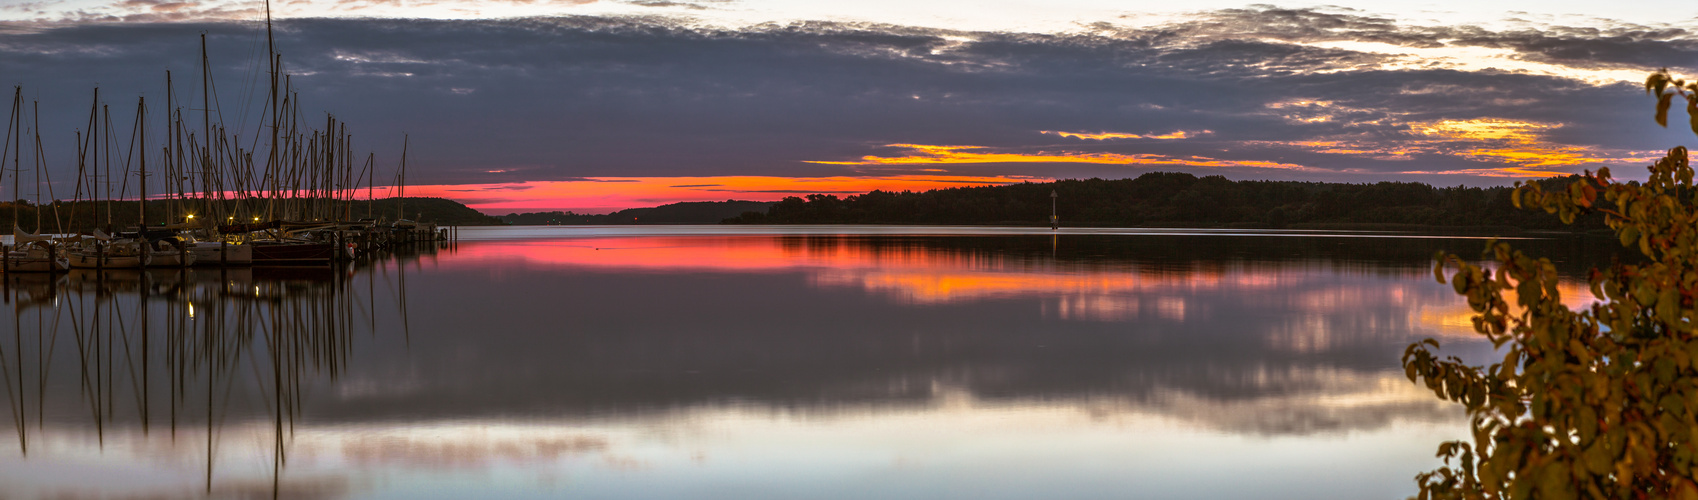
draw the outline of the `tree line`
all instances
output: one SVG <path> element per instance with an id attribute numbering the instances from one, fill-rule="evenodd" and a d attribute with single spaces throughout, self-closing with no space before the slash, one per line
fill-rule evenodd
<path id="1" fill-rule="evenodd" d="M 1416 182 L 1383 182 L 1362 184 L 1283 181 L 1233 181 L 1217 175 L 1198 177 L 1188 173 L 1151 172 L 1132 179 L 1106 180 L 1097 178 L 994 186 L 947 188 L 920 192 L 875 191 L 843 198 L 828 193 L 786 198 L 764 211 L 749 211 L 723 221 L 728 224 L 963 224 L 1048 225 L 1051 212 L 1051 192 L 1056 193 L 1055 210 L 1063 226 L 1139 226 L 1329 228 L 1420 226 L 1493 226 L 1532 229 L 1605 230 L 1601 215 L 1584 216 L 1571 226 L 1544 214 L 1517 209 L 1509 200 L 1513 187 L 1438 187 Z M 1558 187 L 1574 181 L 1572 177 L 1537 181 Z"/>

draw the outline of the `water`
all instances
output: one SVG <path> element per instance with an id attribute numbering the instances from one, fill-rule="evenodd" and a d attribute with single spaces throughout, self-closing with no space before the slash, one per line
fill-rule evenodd
<path id="1" fill-rule="evenodd" d="M 1411 341 L 1436 336 L 1450 353 L 1485 361 L 1491 348 L 1471 336 L 1466 306 L 1431 274 L 1430 258 L 1439 248 L 1477 256 L 1485 240 L 1382 233 L 1154 230 L 829 227 L 636 227 L 464 228 L 459 245 L 383 256 L 350 269 L 161 271 L 8 278 L 0 341 L 10 411 L 0 423 L 0 497 L 562 498 L 1402 498 L 1413 493 L 1413 474 L 1436 467 L 1436 444 L 1467 435 L 1464 415 L 1405 380 L 1397 357 Z M 1534 238 L 1513 243 L 1556 260 L 1569 279 L 1561 291 L 1572 305 L 1585 305 L 1584 268 L 1609 262 L 1609 245 Z"/>

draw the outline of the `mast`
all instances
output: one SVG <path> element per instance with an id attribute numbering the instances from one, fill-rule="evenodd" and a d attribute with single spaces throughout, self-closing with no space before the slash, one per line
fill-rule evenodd
<path id="1" fill-rule="evenodd" d="M 44 174 L 43 165 L 44 161 L 39 130 L 39 101 L 34 101 L 33 105 L 34 117 L 34 139 L 36 154 L 36 192 L 35 196 L 36 202 L 36 228 L 34 232 L 38 233 L 42 230 L 40 205 L 42 180 Z M 53 204 L 55 217 L 56 234 L 64 234 L 63 227 L 58 210 L 59 204 L 52 195 L 51 179 L 48 179 L 49 199 L 55 199 Z"/>
<path id="2" fill-rule="evenodd" d="M 178 206 L 182 204 L 181 196 L 171 197 L 172 191 L 180 194 L 183 165 L 182 148 L 180 128 L 174 124 L 179 113 L 175 105 L 173 80 L 171 70 L 166 70 L 167 79 L 166 96 L 167 100 L 166 113 L 166 146 L 163 157 L 164 169 L 162 191 L 165 191 L 166 211 L 166 224 L 170 224 L 178 219 Z M 143 150 L 146 151 L 145 140 Z"/>
<path id="3" fill-rule="evenodd" d="M 201 179 L 203 214 L 203 223 L 208 229 L 209 233 L 212 226 L 218 221 L 211 205 L 210 181 L 211 159 L 210 150 L 212 143 L 212 136 L 210 132 L 210 111 L 209 98 L 210 88 L 209 62 L 207 54 L 206 35 L 203 31 L 200 36 L 201 40 L 201 62 L 203 77 L 203 141 L 205 145 L 201 158 Z"/>
<path id="4" fill-rule="evenodd" d="M 398 213 L 397 222 L 404 219 L 405 176 L 406 166 L 407 151 L 410 138 L 404 133 L 404 145 L 400 165 L 398 172 L 398 181 L 397 204 Z"/>
<path id="5" fill-rule="evenodd" d="M 14 133 L 13 142 L 17 150 L 14 154 L 14 167 L 13 171 L 14 187 L 11 194 L 13 210 L 12 219 L 15 229 L 18 225 L 19 211 L 19 202 L 22 198 L 19 193 L 19 179 L 21 175 L 20 160 L 22 147 L 21 140 L 21 85 L 15 87 L 15 93 L 13 105 L 11 127 Z M 39 214 L 39 207 L 35 208 Z"/>
<path id="6" fill-rule="evenodd" d="M 147 180 L 146 155 L 145 120 L 145 97 L 140 97 L 138 101 L 138 109 L 137 126 L 143 153 L 140 155 L 139 192 L 138 204 L 140 213 L 139 220 L 140 230 L 145 232 L 147 225 L 146 209 L 147 197 Z"/>
<path id="7" fill-rule="evenodd" d="M 276 173 L 272 171 L 278 160 L 278 141 L 279 127 L 278 104 L 279 95 L 277 71 L 280 63 L 276 54 L 271 15 L 271 5 L 270 0 L 265 0 L 268 56 L 267 60 L 270 80 L 270 88 L 269 97 L 271 118 L 271 138 L 267 169 L 267 180 L 272 181 L 273 191 L 268 193 L 267 214 L 267 220 L 275 220 L 274 212 L 277 193 L 275 189 L 277 186 L 275 177 Z"/>

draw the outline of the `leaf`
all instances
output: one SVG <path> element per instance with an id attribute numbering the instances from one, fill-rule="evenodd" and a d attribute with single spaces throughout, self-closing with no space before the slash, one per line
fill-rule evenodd
<path id="1" fill-rule="evenodd" d="M 1649 76 L 1646 83 L 1646 87 L 1647 91 L 1657 94 L 1661 94 L 1666 88 L 1670 81 L 1670 76 L 1665 67 Z"/>
<path id="2" fill-rule="evenodd" d="M 1671 287 L 1662 290 L 1658 295 L 1658 299 L 1656 305 L 1656 312 L 1660 320 L 1668 324 L 1674 324 L 1678 319 L 1680 312 L 1679 290 Z"/>
<path id="3" fill-rule="evenodd" d="M 1691 127 L 1695 134 L 1698 134 L 1698 94 L 1697 94 L 1687 96 L 1688 104 L 1687 109 L 1689 116 L 1689 122 Z"/>
<path id="4" fill-rule="evenodd" d="M 1695 486 L 1693 482 L 1688 480 L 1680 480 L 1675 484 L 1673 498 L 1676 500 L 1698 500 L 1698 486 Z"/>
<path id="5" fill-rule="evenodd" d="M 1438 251 L 1434 257 L 1434 267 L 1433 269 L 1434 275 L 1438 283 L 1442 284 L 1446 283 L 1443 271 L 1444 269 L 1445 255 L 1443 251 Z"/>
<path id="6" fill-rule="evenodd" d="M 1601 442 L 1594 442 L 1590 447 L 1586 449 L 1582 456 L 1586 469 L 1596 475 L 1604 475 L 1608 473 L 1614 465 L 1614 461 L 1612 455 L 1606 446 Z"/>
<path id="7" fill-rule="evenodd" d="M 1672 98 L 1675 94 L 1669 93 L 1659 95 L 1656 107 L 1655 120 L 1660 126 L 1667 127 L 1667 118 L 1668 112 L 1672 104 Z"/>
<path id="8" fill-rule="evenodd" d="M 1543 469 L 1539 472 L 1538 483 L 1539 498 L 1551 500 L 1575 499 L 1575 492 L 1572 487 L 1567 464 L 1560 462 L 1553 462 L 1544 465 Z"/>

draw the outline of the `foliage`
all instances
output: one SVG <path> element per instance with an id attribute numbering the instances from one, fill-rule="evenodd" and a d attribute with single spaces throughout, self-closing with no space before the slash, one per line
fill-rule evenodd
<path id="1" fill-rule="evenodd" d="M 747 214 L 725 222 L 748 224 L 819 224 L 842 223 L 902 224 L 971 224 L 1048 225 L 1053 191 L 1059 195 L 1055 208 L 1063 225 L 1162 226 L 1206 227 L 1211 226 L 1286 227 L 1312 229 L 1382 227 L 1394 225 L 1445 226 L 1493 226 L 1529 229 L 1565 229 L 1561 222 L 1514 208 L 1510 199 L 1511 188 L 1439 187 L 1410 182 L 1384 182 L 1365 184 L 1277 181 L 1232 181 L 1220 176 L 1197 177 L 1186 173 L 1150 172 L 1133 179 L 1109 180 L 1091 179 L 904 192 L 877 191 L 845 197 L 823 194 L 785 198 L 764 213 Z M 1603 230 L 1602 216 L 1583 217 L 1578 228 Z"/>
<path id="2" fill-rule="evenodd" d="M 1490 244 L 1486 253 L 1496 269 L 1475 266 L 1454 255 L 1440 255 L 1433 271 L 1441 283 L 1446 268 L 1456 268 L 1448 280 L 1474 311 L 1473 328 L 1499 348 L 1501 362 L 1475 367 L 1434 353 L 1439 344 L 1430 339 L 1411 345 L 1402 356 L 1406 373 L 1442 398 L 1464 404 L 1471 419 L 1472 439 L 1442 443 L 1437 451 L 1445 466 L 1417 476 L 1421 499 L 1471 499 L 1668 498 L 1698 500 L 1698 330 L 1693 298 L 1698 289 L 1698 206 L 1687 149 L 1678 146 L 1651 167 L 1647 182 L 1617 182 L 1606 168 L 1552 192 L 1537 183 L 1519 185 L 1511 197 L 1516 206 L 1542 210 L 1567 222 L 1587 213 L 1601 213 L 1624 247 L 1637 250 L 1644 258 L 1589 272 L 1590 293 L 1597 299 L 1589 306 L 1575 311 L 1562 304 L 1555 265 L 1548 260 L 1531 258 L 1503 243 Z M 1664 72 L 1652 76 L 1646 87 L 1659 97 L 1657 121 L 1665 124 L 1668 104 L 1673 95 L 1685 95 L 1698 133 L 1698 91 Z"/>

